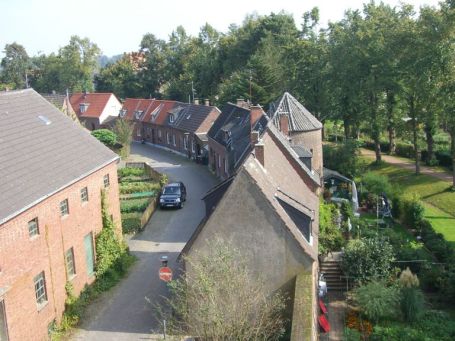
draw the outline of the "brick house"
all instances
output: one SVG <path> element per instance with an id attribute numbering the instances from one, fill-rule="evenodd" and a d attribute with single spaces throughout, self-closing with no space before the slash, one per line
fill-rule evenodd
<path id="1" fill-rule="evenodd" d="M 221 239 L 233 244 L 247 263 L 248 270 L 253 279 L 261 277 L 266 285 L 266 294 L 272 294 L 279 290 L 290 298 L 286 311 L 292 323 L 292 340 L 317 340 L 317 295 L 316 291 L 318 262 L 319 202 L 321 184 L 319 176 L 304 165 L 287 140 L 273 125 L 269 124 L 262 135 L 257 131 L 252 132 L 250 139 L 253 146 L 252 150 L 238 168 L 236 174 L 224 181 L 207 193 L 204 199 L 206 207 L 206 216 L 184 248 L 180 257 L 204 254 L 214 239 Z M 302 281 L 308 283 L 303 291 L 301 285 L 295 284 Z M 191 268 L 185 263 L 187 274 L 191 277 Z M 302 309 L 307 312 L 302 314 L 294 313 L 296 309 Z"/>
<path id="2" fill-rule="evenodd" d="M 236 104 L 228 103 L 223 107 L 220 115 L 208 132 L 209 160 L 209 167 L 220 179 L 224 179 L 228 178 L 234 174 L 241 163 L 245 158 L 251 148 L 250 134 L 252 130 L 257 130 L 262 131 L 267 123 L 267 118 L 261 107 L 245 105 L 244 101 Z"/>
<path id="3" fill-rule="evenodd" d="M 82 93 L 76 93 L 70 96 L 70 101 L 72 106 L 82 124 L 88 129 L 91 130 L 100 129 L 105 122 L 108 122 L 117 117 L 122 106 L 120 102 L 113 93 L 89 93 L 86 92 Z"/>
<path id="4" fill-rule="evenodd" d="M 206 134 L 216 119 L 219 115 L 219 111 L 215 106 L 184 103 L 166 100 L 144 99 L 126 99 L 119 116 L 134 122 L 133 139 L 137 141 L 144 141 L 194 159 L 202 157 L 206 148 L 207 142 Z"/>
<path id="5" fill-rule="evenodd" d="M 85 285 L 94 282 L 95 246 L 95 236 L 102 228 L 101 205 L 101 190 L 105 189 L 109 211 L 121 235 L 121 224 L 117 176 L 118 156 L 112 152 L 33 90 L 26 90 L 0 93 L 0 130 L 2 134 L 0 145 L 2 161 L 0 169 L 0 286 L 0 340 L 48 340 L 48 327 L 55 321 L 59 322 L 64 310 L 66 297 L 65 284 L 71 281 L 74 291 L 77 296 Z M 23 136 L 25 130 L 29 137 Z"/>
<path id="6" fill-rule="evenodd" d="M 305 164 L 312 170 L 315 170 L 321 178 L 323 174 L 322 134 L 323 125 L 298 101 L 286 91 L 279 100 L 271 104 L 268 114 L 275 126 L 289 139 L 291 144 L 300 157 L 305 160 Z"/>

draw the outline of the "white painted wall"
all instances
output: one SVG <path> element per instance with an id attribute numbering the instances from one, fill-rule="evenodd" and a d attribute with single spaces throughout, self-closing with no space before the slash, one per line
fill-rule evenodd
<path id="1" fill-rule="evenodd" d="M 114 94 L 111 94 L 109 99 L 104 109 L 99 118 L 99 123 L 101 124 L 110 116 L 118 117 L 120 109 L 122 108 L 122 106 L 120 102 L 116 97 Z"/>

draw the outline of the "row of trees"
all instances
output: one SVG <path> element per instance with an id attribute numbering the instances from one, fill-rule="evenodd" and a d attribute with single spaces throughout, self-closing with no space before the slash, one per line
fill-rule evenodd
<path id="1" fill-rule="evenodd" d="M 380 140 L 383 135 L 388 137 L 391 154 L 395 150 L 397 134 L 413 142 L 417 173 L 419 170 L 419 142 L 427 142 L 428 160 L 434 159 L 434 134 L 441 127 L 450 134 L 452 142 L 452 155 L 455 156 L 455 21 L 455 0 L 444 0 L 437 8 L 423 7 L 418 17 L 410 5 L 396 7 L 372 2 L 364 5 L 363 10 L 347 10 L 343 19 L 320 29 L 318 8 L 304 13 L 301 28 L 297 27 L 292 16 L 285 13 L 247 16 L 242 25 L 232 25 L 226 33 L 219 32 L 207 23 L 196 37 L 188 35 L 183 27 L 178 26 L 166 42 L 149 33 L 144 35 L 139 49 L 98 70 L 96 62 L 100 52 L 98 47 L 87 39 L 72 37 L 70 43 L 55 54 L 28 57 L 24 48 L 16 43 L 6 46 L 6 56 L 2 61 L 1 82 L 13 87 L 33 86 L 39 91 L 92 90 L 95 83 L 97 91 L 111 91 L 121 98 L 130 97 L 155 97 L 186 101 L 192 97 L 207 98 L 217 105 L 241 97 L 265 105 L 277 98 L 285 90 L 291 92 L 304 103 L 306 107 L 322 121 L 333 120 L 342 122 L 345 138 L 357 137 L 360 132 L 366 132 L 374 142 L 377 161 L 381 160 Z"/>

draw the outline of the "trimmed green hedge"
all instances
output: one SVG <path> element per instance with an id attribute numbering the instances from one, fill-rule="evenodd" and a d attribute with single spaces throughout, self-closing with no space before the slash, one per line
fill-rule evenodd
<path id="1" fill-rule="evenodd" d="M 145 169 L 143 168 L 138 168 L 126 167 L 118 170 L 118 175 L 122 177 L 133 176 L 141 176 L 146 175 Z"/>
<path id="2" fill-rule="evenodd" d="M 142 182 L 132 182 L 120 183 L 120 194 L 129 194 L 137 192 L 148 192 L 160 190 L 160 185 L 159 183 L 149 182 L 144 182 L 140 181 Z"/>
<path id="3" fill-rule="evenodd" d="M 120 206 L 121 213 L 140 212 L 144 212 L 147 207 L 151 199 L 147 198 L 141 198 L 143 199 L 139 199 L 123 200 L 121 201 Z"/>

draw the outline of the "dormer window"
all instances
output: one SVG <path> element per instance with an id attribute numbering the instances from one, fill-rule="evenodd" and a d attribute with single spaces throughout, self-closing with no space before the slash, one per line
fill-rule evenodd
<path id="1" fill-rule="evenodd" d="M 80 106 L 80 113 L 85 113 L 87 111 L 89 104 L 90 103 L 81 103 Z"/>
<path id="2" fill-rule="evenodd" d="M 135 111 L 135 118 L 138 120 L 140 120 L 144 111 L 140 110 L 136 110 L 138 111 Z"/>
<path id="3" fill-rule="evenodd" d="M 163 106 L 163 104 L 160 104 L 151 114 L 151 120 L 154 121 L 155 121 L 156 118 L 160 112 Z"/>
<path id="4" fill-rule="evenodd" d="M 229 140 L 231 136 L 231 132 L 229 131 L 224 131 L 224 137 L 225 141 L 228 141 Z"/>
<path id="5" fill-rule="evenodd" d="M 169 117 L 169 121 L 170 123 L 174 123 L 175 119 L 174 115 L 172 114 L 170 114 Z"/>
<path id="6" fill-rule="evenodd" d="M 127 113 L 127 109 L 121 109 L 119 112 L 119 116 L 120 118 L 124 118 L 125 117 Z"/>

